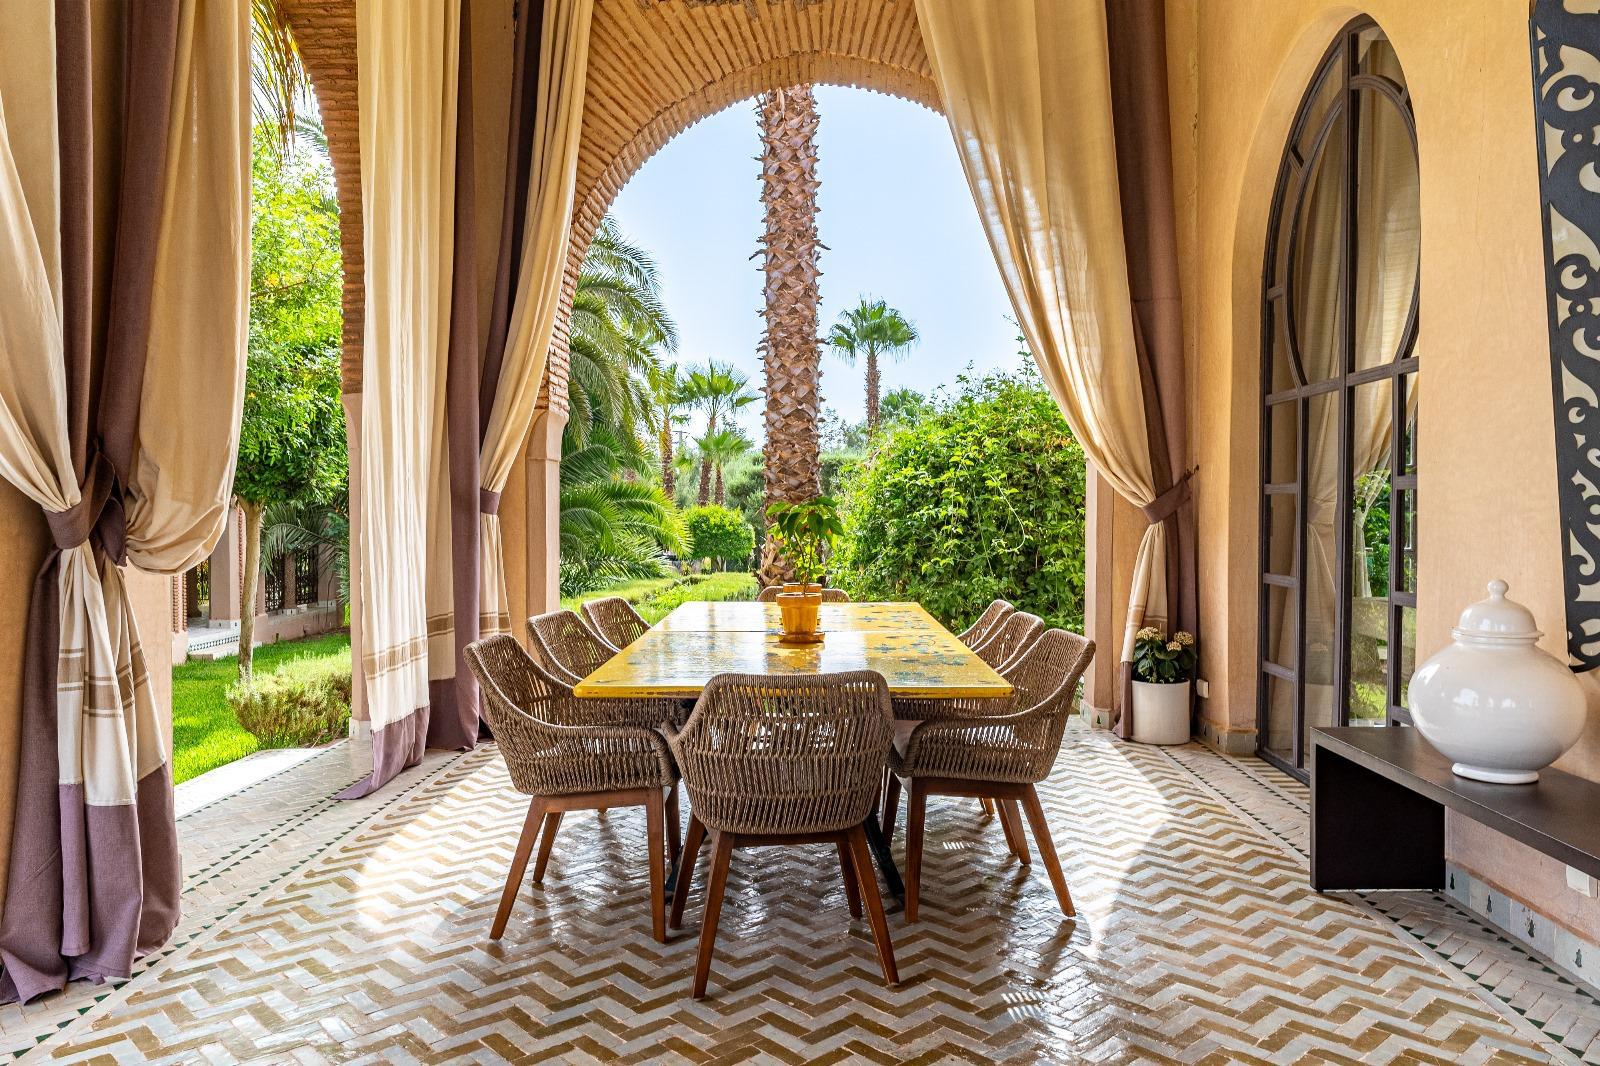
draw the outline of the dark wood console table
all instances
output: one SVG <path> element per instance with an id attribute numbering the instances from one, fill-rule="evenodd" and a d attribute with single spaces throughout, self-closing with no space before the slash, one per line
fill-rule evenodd
<path id="1" fill-rule="evenodd" d="M 1579 870 L 1600 878 L 1600 784 L 1553 768 L 1542 771 L 1538 783 L 1527 785 L 1496 785 L 1459 778 L 1450 771 L 1451 764 L 1410 727 L 1345 727 L 1314 729 L 1310 761 L 1312 798 L 1310 880 L 1315 890 L 1441 888 L 1444 883 L 1444 810 L 1451 809 Z"/>

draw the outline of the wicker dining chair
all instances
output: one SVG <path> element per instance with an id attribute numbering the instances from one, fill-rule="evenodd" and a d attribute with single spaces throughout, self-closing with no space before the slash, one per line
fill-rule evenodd
<path id="1" fill-rule="evenodd" d="M 822 593 L 822 603 L 840 603 L 851 602 L 851 598 L 845 590 L 834 588 L 823 588 Z M 779 585 L 773 585 L 762 588 L 756 598 L 756 602 L 777 602 L 778 595 L 783 592 L 783 587 Z"/>
<path id="2" fill-rule="evenodd" d="M 958 635 L 958 639 L 969 648 L 974 648 L 985 642 L 1009 616 L 1018 610 L 1006 600 L 997 599 L 992 602 L 972 625 Z"/>
<path id="3" fill-rule="evenodd" d="M 1045 629 L 1044 621 L 1036 615 L 1021 611 L 1016 611 L 1007 617 L 997 628 L 993 636 L 972 649 L 977 656 L 996 670 L 1003 670 L 1017 659 L 1019 655 L 1031 646 Z"/>
<path id="4" fill-rule="evenodd" d="M 888 756 L 891 773 L 884 811 L 884 834 L 890 837 L 903 778 L 910 782 L 907 806 L 906 921 L 916 922 L 919 904 L 926 798 L 931 795 L 989 798 L 997 806 L 1009 849 L 1025 867 L 1030 862 L 1018 804 L 1026 816 L 1064 916 L 1076 914 L 1034 785 L 1048 776 L 1059 751 L 1067 718 L 1074 706 L 1079 682 L 1093 657 L 1095 644 L 1085 637 L 1054 628 L 1035 641 L 1010 673 L 1018 709 L 1003 715 L 921 722 Z"/>
<path id="5" fill-rule="evenodd" d="M 574 611 L 558 610 L 528 618 L 529 629 L 546 666 L 562 680 L 574 685 L 592 673 L 616 654 L 618 649 L 596 635 Z"/>
<path id="6" fill-rule="evenodd" d="M 660 729 L 678 713 L 675 701 L 630 699 L 576 699 L 566 683 L 527 654 L 513 636 L 499 633 L 467 645 L 465 660 L 482 688 L 484 711 L 516 790 L 531 798 L 490 934 L 496 941 L 502 936 L 515 902 L 536 838 L 541 837 L 532 881 L 542 883 L 559 826 L 565 811 L 643 806 L 646 812 L 653 937 L 665 943 L 663 834 L 667 860 L 676 861 L 680 850 L 677 772 Z"/>
<path id="7" fill-rule="evenodd" d="M 583 614 L 589 625 L 604 641 L 618 649 L 624 648 L 644 635 L 650 628 L 650 624 L 622 597 L 606 597 L 585 602 L 581 605 Z"/>
<path id="8" fill-rule="evenodd" d="M 712 855 L 692 991 L 694 999 L 705 995 L 731 853 L 736 847 L 830 843 L 837 849 L 851 915 L 859 918 L 864 903 L 886 983 L 898 983 L 893 949 L 863 828 L 876 796 L 881 768 L 893 738 L 888 684 L 874 671 L 797 676 L 721 675 L 710 679 L 685 727 L 667 737 L 690 797 L 692 812 L 672 903 L 670 926 L 679 928 L 698 852 L 709 829 Z"/>

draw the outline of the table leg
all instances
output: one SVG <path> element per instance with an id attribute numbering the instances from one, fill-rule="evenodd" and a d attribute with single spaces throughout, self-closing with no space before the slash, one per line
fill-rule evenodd
<path id="1" fill-rule="evenodd" d="M 897 901 L 903 901 L 905 890 L 903 882 L 894 860 L 888 843 L 882 832 L 878 818 L 875 803 L 873 813 L 868 816 L 863 825 L 868 845 L 883 876 L 887 890 Z"/>

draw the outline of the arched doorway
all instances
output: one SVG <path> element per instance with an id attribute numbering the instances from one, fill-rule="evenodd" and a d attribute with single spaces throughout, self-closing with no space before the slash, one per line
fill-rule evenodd
<path id="1" fill-rule="evenodd" d="M 1317 726 L 1406 724 L 1405 687 L 1415 663 L 1417 464 L 1417 293 L 1420 207 L 1415 122 L 1400 62 L 1382 29 L 1364 17 L 1340 29 L 1307 87 L 1284 148 L 1268 227 L 1262 286 L 1259 746 L 1262 754 L 1292 772 L 1303 773 L 1309 730 Z"/>

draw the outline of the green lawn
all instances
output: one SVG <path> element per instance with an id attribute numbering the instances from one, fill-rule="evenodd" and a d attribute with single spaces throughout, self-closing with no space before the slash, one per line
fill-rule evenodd
<path id="1" fill-rule="evenodd" d="M 606 589 L 561 599 L 561 607 L 577 611 L 583 602 L 603 597 L 620 596 L 632 604 L 649 623 L 654 624 L 684 602 L 753 600 L 758 590 L 754 576 L 748 573 L 727 572 L 623 582 Z"/>
<path id="2" fill-rule="evenodd" d="M 258 750 L 257 738 L 242 729 L 224 697 L 225 690 L 237 677 L 237 661 L 234 656 L 211 661 L 191 661 L 173 668 L 173 769 L 175 782 L 181 782 Z M 253 667 L 258 675 L 274 672 L 280 664 L 296 659 L 336 654 L 349 647 L 349 634 L 342 631 L 294 641 L 285 641 L 256 648 Z"/>

